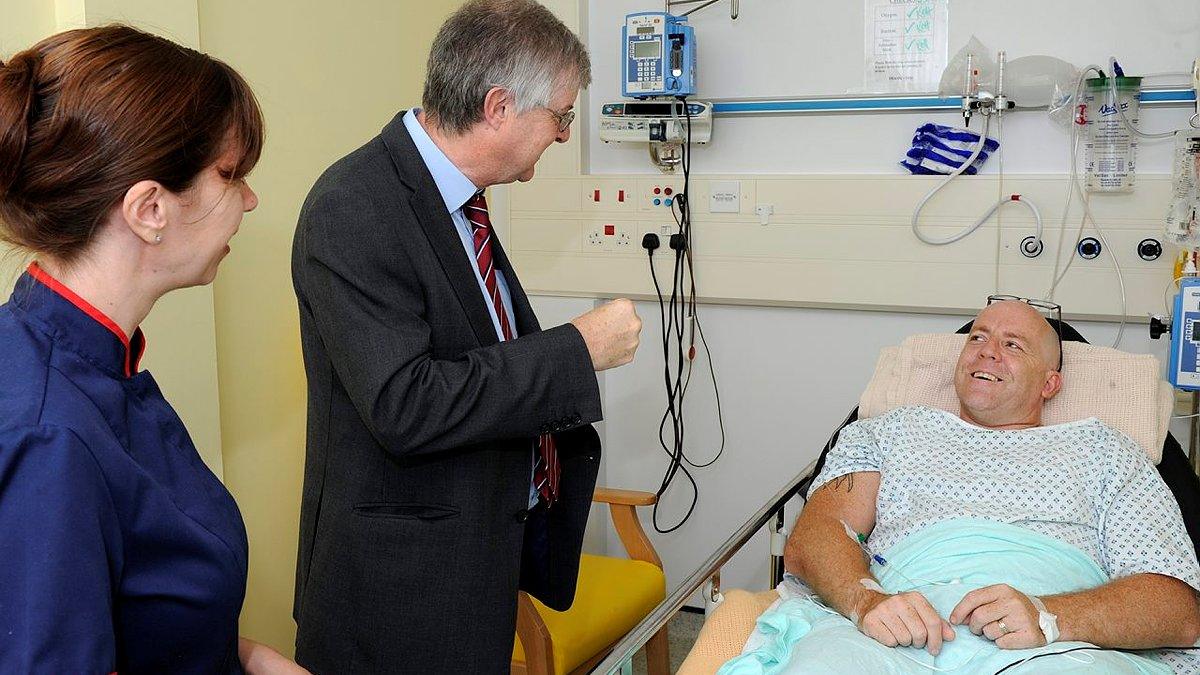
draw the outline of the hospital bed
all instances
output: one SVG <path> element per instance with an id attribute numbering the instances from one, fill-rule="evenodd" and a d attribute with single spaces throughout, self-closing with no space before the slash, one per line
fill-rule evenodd
<path id="1" fill-rule="evenodd" d="M 914 354 L 906 364 L 894 347 L 885 349 L 871 383 L 859 404 L 836 429 L 817 458 L 790 480 L 616 646 L 610 656 L 598 665 L 594 673 L 631 673 L 631 656 L 658 632 L 698 590 L 702 592 L 709 611 L 698 639 L 678 673 L 682 675 L 712 674 L 725 662 L 740 653 L 758 618 L 779 596 L 775 590 L 758 591 L 733 590 L 723 593 L 720 588 L 720 569 L 760 531 L 768 527 L 771 538 L 769 589 L 783 581 L 783 544 L 787 538 L 785 505 L 797 496 L 803 499 L 844 427 L 857 419 L 864 406 L 873 409 L 885 403 L 878 398 L 895 392 L 896 382 L 880 384 L 881 379 L 907 367 L 912 378 L 913 363 L 924 360 L 928 366 L 955 356 L 948 351 L 952 336 L 943 336 L 941 348 L 929 346 L 938 340 L 919 342 L 913 348 Z M 1173 389 L 1161 381 L 1157 361 L 1151 357 L 1082 346 L 1088 341 L 1065 321 L 1060 327 L 1067 355 L 1064 367 L 1064 389 L 1056 401 L 1069 393 L 1067 386 L 1083 378 L 1088 386 L 1074 388 L 1076 398 L 1063 403 L 1067 406 L 1077 405 L 1088 412 L 1079 417 L 1077 409 L 1065 411 L 1075 419 L 1094 415 L 1125 432 L 1146 448 L 1161 448 L 1161 454 L 1149 452 L 1163 479 L 1178 502 L 1190 540 L 1200 551 L 1200 481 L 1177 440 L 1166 431 L 1173 405 Z M 1136 390 L 1141 405 L 1130 406 L 1110 390 L 1116 387 L 1119 391 Z M 1072 363 L 1072 354 L 1085 353 L 1101 357 L 1101 362 L 1089 364 Z M 1196 432 L 1200 425 L 1193 425 L 1192 448 L 1197 448 Z M 1127 417 L 1120 424 L 1110 419 L 1113 414 Z M 970 330 L 970 322 L 956 332 L 963 335 Z M 1131 433 L 1128 424 L 1144 425 Z M 946 392 L 942 390 L 940 406 L 944 408 Z M 939 406 L 939 401 L 925 399 L 924 403 Z M 928 390 L 916 395 L 930 397 Z"/>

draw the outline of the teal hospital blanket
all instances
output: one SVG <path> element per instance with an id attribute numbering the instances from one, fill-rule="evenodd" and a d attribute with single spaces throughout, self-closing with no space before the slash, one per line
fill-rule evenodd
<path id="1" fill-rule="evenodd" d="M 919 590 L 945 620 L 966 592 L 1002 582 L 1030 595 L 1040 596 L 1081 590 L 1103 584 L 1109 579 L 1095 561 L 1073 546 L 1021 527 L 969 518 L 943 521 L 911 535 L 881 555 L 888 564 L 872 564 L 871 571 L 888 593 Z M 954 626 L 956 638 L 945 643 L 937 658 L 917 647 L 886 647 L 860 632 L 852 622 L 821 604 L 816 597 L 802 596 L 780 601 L 760 617 L 743 653 L 722 666 L 717 675 L 759 675 L 821 673 L 919 673 L 993 673 L 1033 655 L 1089 646 L 1080 642 L 1058 642 L 1037 649 L 1001 650 L 985 637 L 972 634 L 967 626 Z M 1171 674 L 1168 666 L 1138 655 L 1112 651 L 1089 650 L 1038 658 L 1005 671 L 1013 675 L 1032 673 L 1114 673 Z"/>

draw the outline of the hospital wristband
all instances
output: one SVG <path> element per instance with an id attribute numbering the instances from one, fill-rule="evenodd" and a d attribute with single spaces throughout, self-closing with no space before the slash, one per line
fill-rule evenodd
<path id="1" fill-rule="evenodd" d="M 1038 624 L 1048 644 L 1056 642 L 1061 635 L 1057 626 L 1057 615 L 1049 613 L 1043 602 L 1038 598 L 1034 596 L 1027 596 L 1038 611 Z"/>

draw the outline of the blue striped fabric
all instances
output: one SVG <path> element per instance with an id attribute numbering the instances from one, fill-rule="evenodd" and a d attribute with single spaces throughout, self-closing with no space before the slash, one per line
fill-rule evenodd
<path id="1" fill-rule="evenodd" d="M 914 174 L 948 174 L 958 169 L 967 158 L 971 155 L 979 141 L 981 135 L 967 129 L 927 123 L 917 129 L 912 140 L 912 145 L 906 154 L 906 158 L 899 164 Z M 976 159 L 963 173 L 970 175 L 975 175 L 986 161 L 989 155 L 999 149 L 999 142 L 989 137 L 984 142 L 984 147 Z"/>

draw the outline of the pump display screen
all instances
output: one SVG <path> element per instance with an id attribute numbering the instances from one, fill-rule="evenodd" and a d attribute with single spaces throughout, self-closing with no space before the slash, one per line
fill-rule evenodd
<path id="1" fill-rule="evenodd" d="M 661 58 L 661 43 L 657 40 L 646 41 L 635 42 L 633 46 L 633 56 L 636 58 Z"/>
<path id="2" fill-rule="evenodd" d="M 670 102 L 630 102 L 625 104 L 624 110 L 626 115 L 635 116 L 645 116 L 664 117 L 672 115 L 672 106 L 676 107 L 674 115 L 683 116 L 685 115 L 681 104 Z"/>
<path id="3" fill-rule="evenodd" d="M 642 26 L 636 28 L 636 34 L 641 35 L 654 34 L 655 30 L 652 26 Z"/>

